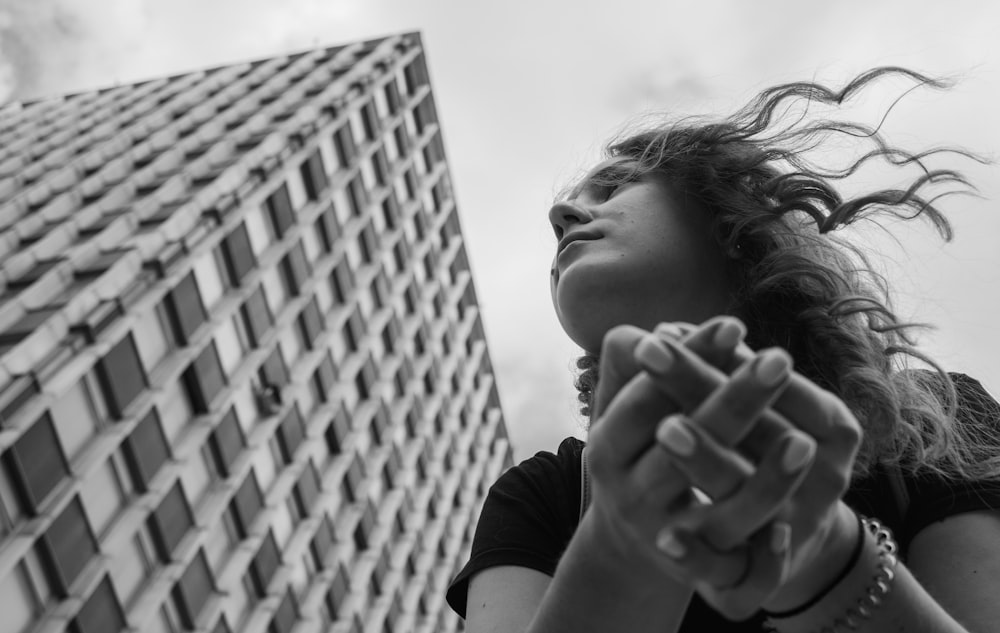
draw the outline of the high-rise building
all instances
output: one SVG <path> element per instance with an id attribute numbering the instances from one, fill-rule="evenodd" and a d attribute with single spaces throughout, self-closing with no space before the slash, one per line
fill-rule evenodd
<path id="1" fill-rule="evenodd" d="M 419 34 L 414 33 L 0 108 L 0 633 L 163 631 L 245 632 L 454 631 L 462 625 L 444 603 L 444 589 L 465 558 L 485 491 L 511 459 L 454 200 Z"/>

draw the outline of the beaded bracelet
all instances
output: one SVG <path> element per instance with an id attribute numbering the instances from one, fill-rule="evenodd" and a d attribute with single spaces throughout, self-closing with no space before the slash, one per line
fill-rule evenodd
<path id="1" fill-rule="evenodd" d="M 866 587 L 864 595 L 842 615 L 834 619 L 833 623 L 819 628 L 816 633 L 835 633 L 839 630 L 857 630 L 862 620 L 871 619 L 872 611 L 881 605 L 886 595 L 890 592 L 898 560 L 898 546 L 890 530 L 875 519 L 862 517 L 863 528 L 872 534 L 879 550 L 879 561 L 871 583 Z"/>

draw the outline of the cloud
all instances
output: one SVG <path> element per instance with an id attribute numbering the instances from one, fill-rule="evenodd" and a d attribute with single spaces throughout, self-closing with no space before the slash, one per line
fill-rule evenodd
<path id="1" fill-rule="evenodd" d="M 5 0 L 0 7 L 0 65 L 2 76 L 0 80 L 0 99 L 23 100 L 39 94 L 44 78 L 49 76 L 55 71 L 72 72 L 73 61 L 71 56 L 65 56 L 65 63 L 54 64 L 55 59 L 63 59 L 62 53 L 78 45 L 84 38 L 81 22 L 62 2 L 51 0 Z"/>

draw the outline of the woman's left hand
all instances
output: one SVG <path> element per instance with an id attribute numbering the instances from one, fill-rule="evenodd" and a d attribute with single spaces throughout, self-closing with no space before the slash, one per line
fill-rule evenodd
<path id="1" fill-rule="evenodd" d="M 675 562 L 686 571 L 687 578 L 709 604 L 732 619 L 743 619 L 761 607 L 773 612 L 795 608 L 818 594 L 839 571 L 857 535 L 857 524 L 852 511 L 839 500 L 847 488 L 861 434 L 858 422 L 840 399 L 798 374 L 793 374 L 788 386 L 772 406 L 780 415 L 816 440 L 816 454 L 795 487 L 783 497 L 774 493 L 775 482 L 788 482 L 788 468 L 794 465 L 778 447 L 754 446 L 760 461 L 753 476 L 739 489 L 708 504 L 696 504 L 672 516 L 670 524 L 663 527 L 671 542 L 685 551 Z M 701 490 L 718 490 L 717 473 L 711 466 L 711 453 L 727 449 L 714 444 L 711 437 L 744 436 L 753 421 L 729 419 L 722 422 L 735 428 L 718 429 L 719 422 L 708 415 L 711 399 L 723 397 L 733 380 L 719 379 L 712 396 L 692 406 L 688 394 L 674 393 L 673 381 L 658 381 L 655 367 L 644 367 L 659 387 L 678 403 L 688 402 L 687 416 L 668 416 L 657 438 L 667 439 L 666 426 L 679 426 L 696 438 L 694 453 L 684 455 L 672 450 L 672 443 L 661 441 L 669 459 Z M 705 361 L 661 329 L 661 340 L 679 365 L 701 375 L 709 375 Z M 746 570 L 735 586 L 718 588 L 713 583 L 719 580 L 703 576 L 711 570 L 727 567 L 718 559 L 744 556 Z M 782 554 L 781 546 L 786 546 L 790 555 L 786 572 L 777 579 L 774 574 L 755 574 L 753 567 L 773 565 L 773 556 Z M 790 526 L 790 536 L 782 531 L 761 530 L 761 526 L 776 518 Z M 754 354 L 744 345 L 736 354 L 746 364 Z M 747 389 L 746 380 L 738 388 Z"/>

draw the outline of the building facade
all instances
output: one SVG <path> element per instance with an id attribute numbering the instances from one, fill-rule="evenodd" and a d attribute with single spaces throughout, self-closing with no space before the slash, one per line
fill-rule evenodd
<path id="1" fill-rule="evenodd" d="M 419 34 L 409 34 L 0 108 L 0 633 L 143 631 L 340 632 L 455 631 L 462 625 L 444 602 L 444 588 L 465 559 L 486 489 L 512 460 L 454 201 Z"/>

